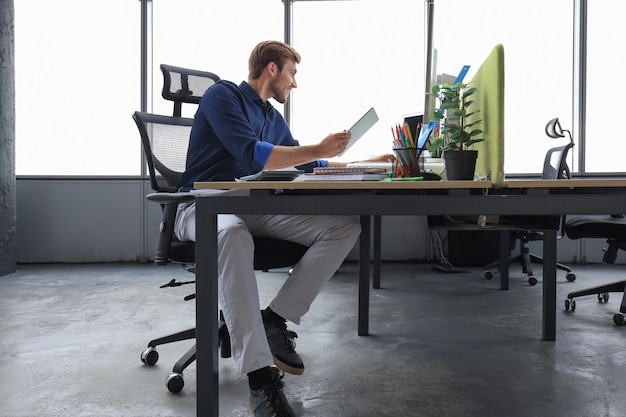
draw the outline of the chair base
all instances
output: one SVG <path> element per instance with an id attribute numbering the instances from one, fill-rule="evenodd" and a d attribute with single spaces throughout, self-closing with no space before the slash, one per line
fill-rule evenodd
<path id="1" fill-rule="evenodd" d="M 620 306 L 619 313 L 617 313 L 613 316 L 613 320 L 616 325 L 622 326 L 626 324 L 626 321 L 623 314 L 626 313 L 626 281 L 619 281 L 609 284 L 601 285 L 594 287 L 569 293 L 565 302 L 565 307 L 566 311 L 574 311 L 576 307 L 575 298 L 591 295 L 597 295 L 598 302 L 608 302 L 609 298 L 609 293 L 622 293 L 622 300 Z"/>
<path id="2" fill-rule="evenodd" d="M 148 348 L 142 352 L 141 359 L 144 364 L 151 366 L 157 363 L 159 356 L 156 347 L 161 345 L 195 338 L 196 329 L 192 328 L 187 330 L 153 340 L 148 343 Z M 181 391 L 184 386 L 183 371 L 196 360 L 196 343 L 174 364 L 173 372 L 166 380 L 166 385 L 169 391 L 173 393 L 177 393 Z M 218 341 L 220 349 L 220 357 L 227 358 L 231 357 L 230 335 L 224 321 L 222 312 L 220 310 L 220 319 L 218 325 Z"/>
<path id="3" fill-rule="evenodd" d="M 537 280 L 534 276 L 532 265 L 533 262 L 537 264 L 543 264 L 543 258 L 530 252 L 527 247 L 522 247 L 520 254 L 510 257 L 509 262 L 510 265 L 517 262 L 521 264 L 523 272 L 527 274 L 529 284 L 533 286 L 537 284 Z M 576 278 L 576 276 L 568 266 L 557 262 L 556 266 L 557 268 L 566 272 L 566 278 L 569 282 L 573 282 Z M 494 276 L 490 269 L 499 269 L 500 261 L 495 261 L 485 266 L 485 278 L 490 279 Z"/>

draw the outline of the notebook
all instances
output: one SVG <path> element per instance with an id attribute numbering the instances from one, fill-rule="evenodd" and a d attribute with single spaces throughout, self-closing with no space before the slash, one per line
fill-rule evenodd
<path id="1" fill-rule="evenodd" d="M 346 148 L 339 156 L 341 156 L 361 138 L 379 119 L 375 110 L 372 106 L 349 130 L 352 136 Z"/>

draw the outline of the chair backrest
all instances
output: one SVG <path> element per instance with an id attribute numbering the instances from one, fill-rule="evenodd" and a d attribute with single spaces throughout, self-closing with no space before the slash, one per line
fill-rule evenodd
<path id="1" fill-rule="evenodd" d="M 133 116 L 139 130 L 148 167 L 152 189 L 157 192 L 176 192 L 178 187 L 178 181 L 185 169 L 186 159 L 190 133 L 193 119 L 187 118 L 150 114 L 136 111 Z"/>
<path id="2" fill-rule="evenodd" d="M 566 160 L 569 150 L 574 146 L 573 142 L 566 145 L 560 146 L 549 149 L 546 154 L 542 174 L 542 179 L 567 179 L 571 178 L 570 170 Z"/>
<path id="3" fill-rule="evenodd" d="M 174 102 L 174 110 L 173 115 L 179 117 L 181 116 L 182 103 L 198 104 L 206 90 L 220 80 L 220 77 L 213 73 L 209 72 L 173 66 L 161 63 L 160 68 L 163 74 L 164 81 L 162 92 L 162 97 L 167 100 Z"/>
<path id="4" fill-rule="evenodd" d="M 571 178 L 570 171 L 566 161 L 569 151 L 574 145 L 572 141 L 566 145 L 555 147 L 548 150 L 545 156 L 541 179 L 567 179 Z M 566 216 L 544 216 L 545 219 L 555 219 L 555 229 L 558 229 L 558 234 L 557 238 L 562 238 L 565 233 Z M 556 224 L 558 218 L 558 226 Z"/>

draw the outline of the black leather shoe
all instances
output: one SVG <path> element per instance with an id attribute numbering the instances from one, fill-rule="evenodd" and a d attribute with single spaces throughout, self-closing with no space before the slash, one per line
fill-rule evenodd
<path id="1" fill-rule="evenodd" d="M 276 366 L 285 372 L 296 375 L 301 375 L 304 371 L 305 367 L 301 358 L 295 351 L 295 343 L 294 339 L 298 337 L 295 332 L 288 330 L 284 321 L 280 320 L 271 320 L 269 321 L 264 321 L 265 330 L 272 355 Z"/>
<path id="2" fill-rule="evenodd" d="M 295 417 L 295 413 L 288 403 L 283 391 L 282 377 L 278 368 L 272 368 L 272 382 L 264 386 L 257 390 L 250 390 L 250 396 L 249 403 L 250 409 L 254 417 Z"/>

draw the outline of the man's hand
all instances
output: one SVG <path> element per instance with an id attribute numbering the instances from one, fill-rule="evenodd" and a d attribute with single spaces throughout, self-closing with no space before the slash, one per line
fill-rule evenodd
<path id="1" fill-rule="evenodd" d="M 346 148 L 349 141 L 351 137 L 351 133 L 347 131 L 330 134 L 325 138 L 318 144 L 322 158 L 330 158 L 338 155 L 342 153 Z"/>
<path id="2" fill-rule="evenodd" d="M 344 151 L 352 135 L 347 131 L 335 133 L 329 135 L 320 142 L 314 145 L 294 146 L 283 146 L 275 145 L 265 165 L 264 169 L 279 169 L 291 166 L 296 166 L 320 159 L 332 158 L 338 155 Z"/>

